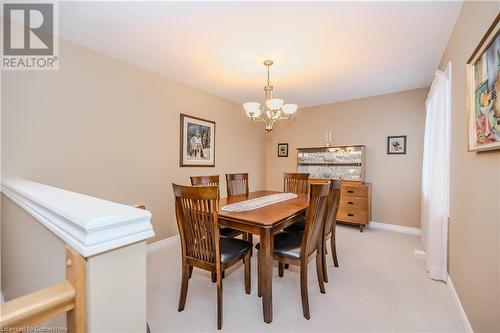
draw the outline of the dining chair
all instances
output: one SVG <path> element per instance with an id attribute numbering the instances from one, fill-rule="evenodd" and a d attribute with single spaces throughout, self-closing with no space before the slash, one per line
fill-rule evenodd
<path id="1" fill-rule="evenodd" d="M 323 265 L 324 253 L 324 227 L 326 208 L 326 203 L 329 192 L 330 182 L 323 184 L 311 184 L 309 204 L 305 221 L 305 228 L 303 234 L 284 232 L 276 234 L 274 238 L 274 260 L 278 260 L 279 276 L 283 277 L 284 267 L 286 263 L 300 266 L 300 283 L 303 314 L 306 319 L 310 319 L 307 280 L 307 269 L 309 258 L 316 252 L 316 269 L 319 288 L 321 293 L 325 293 Z M 259 294 L 262 294 L 261 287 L 261 283 L 259 283 Z M 259 243 L 257 248 L 260 248 Z"/>
<path id="2" fill-rule="evenodd" d="M 249 191 L 248 178 L 248 173 L 236 173 L 234 174 L 226 174 L 226 178 L 227 192 L 228 197 L 235 196 L 244 195 L 248 195 Z"/>
<path id="3" fill-rule="evenodd" d="M 228 197 L 244 195 L 249 195 L 248 173 L 236 173 L 234 174 L 226 174 L 226 178 L 227 194 Z M 253 236 L 251 233 L 247 233 L 242 237 L 251 243 L 253 242 Z"/>
<path id="4" fill-rule="evenodd" d="M 325 231 L 324 242 L 325 254 L 326 252 L 326 243 L 328 239 L 330 239 L 330 243 L 333 261 L 335 267 L 339 267 L 336 248 L 336 219 L 340 200 L 341 188 L 343 183 L 341 179 L 331 179 L 327 203 L 325 218 Z M 283 231 L 292 233 L 303 234 L 305 227 L 305 220 L 296 222 Z M 326 257 L 323 261 L 324 267 L 324 280 L 327 284 L 328 278 L 326 268 Z"/>
<path id="5" fill-rule="evenodd" d="M 209 176 L 191 176 L 190 178 L 192 186 L 217 186 L 218 190 L 218 196 L 220 196 L 219 179 L 219 175 L 213 175 Z M 220 235 L 224 237 L 236 237 L 244 232 L 232 228 L 226 227 L 220 227 Z"/>
<path id="6" fill-rule="evenodd" d="M 215 186 L 219 187 L 219 175 L 211 175 L 209 176 L 190 176 L 191 184 L 193 186 Z"/>
<path id="7" fill-rule="evenodd" d="M 299 194 L 308 194 L 309 186 L 309 173 L 288 173 L 284 172 L 284 192 Z"/>
<path id="8" fill-rule="evenodd" d="M 341 189 L 343 181 L 340 179 L 331 180 L 330 191 L 327 203 L 327 213 L 325 223 L 325 250 L 327 240 L 330 239 L 330 245 L 332 253 L 333 262 L 335 267 L 339 267 L 336 248 L 336 226 L 337 214 L 339 206 L 341 193 Z M 325 267 L 324 271 L 325 273 L 325 282 L 328 282 L 327 272 Z M 326 258 L 323 263 L 326 265 Z"/>
<path id="9" fill-rule="evenodd" d="M 175 197 L 175 207 L 177 223 L 181 241 L 182 263 L 182 280 L 178 307 L 178 311 L 182 311 L 185 307 L 190 273 L 194 267 L 209 271 L 214 272 L 217 278 L 217 329 L 221 329 L 222 325 L 223 302 L 222 287 L 222 271 L 242 260 L 244 265 L 244 281 L 246 294 L 250 294 L 251 290 L 250 267 L 250 251 L 252 244 L 244 240 L 233 238 L 220 237 L 218 215 L 218 191 L 216 186 L 197 187 L 183 186 L 172 184 Z"/>

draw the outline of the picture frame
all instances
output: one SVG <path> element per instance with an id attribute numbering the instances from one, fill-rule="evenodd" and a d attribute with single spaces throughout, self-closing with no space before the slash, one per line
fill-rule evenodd
<path id="1" fill-rule="evenodd" d="M 479 43 L 466 63 L 467 78 L 466 109 L 467 111 L 468 151 L 482 151 L 500 149 L 500 40 L 500 13 L 496 18 Z"/>
<path id="2" fill-rule="evenodd" d="M 278 147 L 277 154 L 278 157 L 288 157 L 288 143 L 278 143 Z"/>
<path id="3" fill-rule="evenodd" d="M 391 155 L 394 154 L 398 155 L 402 154 L 406 154 L 407 146 L 407 136 L 405 135 L 402 135 L 398 136 L 388 136 L 387 139 L 387 154 Z"/>
<path id="4" fill-rule="evenodd" d="M 215 122 L 181 113 L 180 116 L 180 167 L 215 167 Z"/>

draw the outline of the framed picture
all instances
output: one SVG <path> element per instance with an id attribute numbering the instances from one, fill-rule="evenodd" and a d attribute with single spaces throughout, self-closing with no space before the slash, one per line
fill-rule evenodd
<path id="1" fill-rule="evenodd" d="M 479 151 L 496 149 L 500 149 L 500 37 L 500 33 L 499 14 L 478 45 L 470 58 L 467 62 L 467 111 L 468 133 L 468 147 L 469 151 Z"/>
<path id="2" fill-rule="evenodd" d="M 406 154 L 406 145 L 407 137 L 405 136 L 388 136 L 387 141 L 387 154 Z"/>
<path id="3" fill-rule="evenodd" d="M 180 114 L 180 167 L 215 167 L 215 122 L 187 115 L 183 114 Z"/>
<path id="4" fill-rule="evenodd" d="M 278 157 L 288 157 L 288 143 L 278 143 Z"/>

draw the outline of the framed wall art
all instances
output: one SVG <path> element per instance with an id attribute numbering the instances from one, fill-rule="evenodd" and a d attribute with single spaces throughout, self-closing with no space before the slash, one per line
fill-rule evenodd
<path id="1" fill-rule="evenodd" d="M 288 143 L 278 143 L 278 157 L 288 157 Z"/>
<path id="2" fill-rule="evenodd" d="M 468 147 L 469 151 L 479 151 L 496 149 L 500 149 L 500 37 L 500 33 L 499 14 L 479 43 L 467 63 L 467 97 Z"/>
<path id="3" fill-rule="evenodd" d="M 387 154 L 406 154 L 406 145 L 407 137 L 405 136 L 388 136 L 387 139 Z"/>
<path id="4" fill-rule="evenodd" d="M 187 115 L 183 114 L 180 114 L 180 167 L 215 167 L 215 122 Z"/>

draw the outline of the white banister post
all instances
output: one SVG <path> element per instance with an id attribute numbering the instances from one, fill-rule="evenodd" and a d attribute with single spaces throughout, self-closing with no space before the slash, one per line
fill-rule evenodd
<path id="1" fill-rule="evenodd" d="M 145 332 L 146 323 L 146 239 L 155 235 L 150 221 L 152 214 L 148 211 L 121 204 L 108 201 L 42 184 L 20 179 L 8 179 L 2 181 L 2 193 L 12 200 L 87 260 L 87 319 L 89 332 Z"/>

